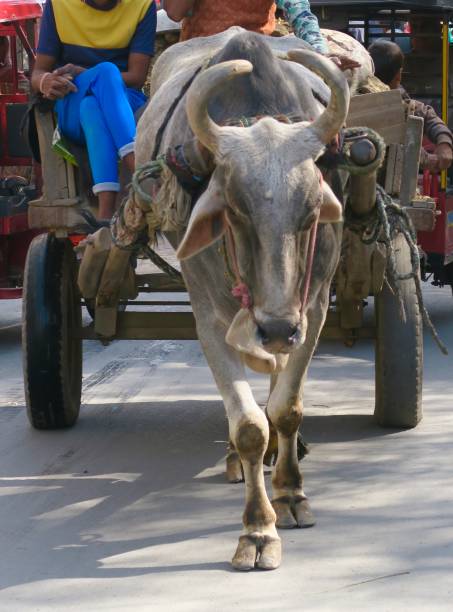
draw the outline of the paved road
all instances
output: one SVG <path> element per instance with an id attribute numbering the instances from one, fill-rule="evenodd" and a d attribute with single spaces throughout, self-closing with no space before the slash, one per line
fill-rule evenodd
<path id="1" fill-rule="evenodd" d="M 160 611 L 338 611 L 453 610 L 453 357 L 443 357 L 426 337 L 425 419 L 417 429 L 403 432 L 382 430 L 373 424 L 373 344 L 364 342 L 349 350 L 337 343 L 322 343 L 313 362 L 306 390 L 305 438 L 312 444 L 312 453 L 303 461 L 307 489 L 319 520 L 315 529 L 283 532 L 284 560 L 281 569 L 270 573 L 236 574 L 227 563 L 233 552 L 241 521 L 243 485 L 227 485 L 223 479 L 226 427 L 222 406 L 197 342 L 121 342 L 105 347 L 91 341 L 85 344 L 84 403 L 79 424 L 65 432 L 36 432 L 29 427 L 24 406 L 21 373 L 19 301 L 0 303 L 0 611 L 133 610 Z M 453 354 L 453 300 L 448 290 L 428 288 L 426 294 L 437 326 Z M 253 379 L 258 398 L 265 400 L 267 384 L 258 377 Z"/>

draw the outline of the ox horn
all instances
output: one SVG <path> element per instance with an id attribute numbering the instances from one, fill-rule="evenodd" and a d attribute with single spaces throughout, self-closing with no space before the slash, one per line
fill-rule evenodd
<path id="1" fill-rule="evenodd" d="M 322 78 L 331 90 L 331 95 L 329 103 L 324 112 L 316 119 L 311 124 L 311 128 L 323 143 L 328 144 L 337 134 L 344 124 L 346 119 L 349 107 L 350 94 L 347 81 L 342 72 L 334 64 L 330 59 L 324 57 L 318 53 L 302 49 L 295 49 L 288 51 L 287 58 L 308 68 Z"/>
<path id="2" fill-rule="evenodd" d="M 187 95 L 186 109 L 189 123 L 192 130 L 200 142 L 215 155 L 218 149 L 218 144 L 222 131 L 226 129 L 219 126 L 210 118 L 208 110 L 209 101 L 214 94 L 218 93 L 220 87 L 227 81 L 238 76 L 252 72 L 253 66 L 249 61 L 243 60 L 233 60 L 215 65 L 207 69 L 199 74 L 190 88 Z"/>

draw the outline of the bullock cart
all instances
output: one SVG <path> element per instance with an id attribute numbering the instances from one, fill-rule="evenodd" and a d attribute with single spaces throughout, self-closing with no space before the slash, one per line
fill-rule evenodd
<path id="1" fill-rule="evenodd" d="M 82 168 L 55 154 L 51 146 L 55 123 L 52 111 L 37 105 L 35 115 L 40 148 L 44 186 L 42 197 L 29 207 L 29 227 L 47 231 L 33 240 L 29 253 L 25 272 L 23 334 L 25 388 L 30 422 L 37 429 L 56 429 L 75 425 L 79 414 L 82 382 L 82 340 L 196 339 L 197 335 L 192 311 L 178 312 L 168 307 L 186 305 L 185 286 L 180 273 L 158 259 L 149 246 L 145 246 L 141 255 L 150 255 L 163 272 L 141 274 L 120 255 L 112 255 L 109 229 L 102 228 L 86 241 L 85 253 L 80 269 L 74 249 L 82 238 L 81 219 L 89 219 L 91 202 L 84 183 Z M 351 174 L 342 254 L 329 314 L 322 337 L 339 339 L 351 343 L 360 338 L 374 338 L 376 343 L 376 418 L 382 426 L 414 427 L 421 418 L 422 362 L 422 321 L 417 292 L 418 263 L 403 233 L 388 234 L 388 243 L 377 241 L 383 219 L 379 217 L 390 193 L 401 210 L 408 212 L 418 227 L 429 229 L 433 222 L 433 209 L 415 196 L 422 131 L 420 121 L 408 113 L 398 91 L 353 96 L 347 121 L 353 149 L 356 126 L 369 126 L 384 139 L 389 151 L 379 190 L 381 207 L 376 214 L 376 172 Z M 376 307 L 375 323 L 371 326 L 362 321 L 363 300 L 374 295 Z M 355 153 L 359 166 L 374 148 L 369 140 L 362 138 Z M 389 252 L 397 292 L 384 279 L 389 268 Z M 88 324 L 82 324 L 82 307 L 89 307 L 94 319 Z M 181 300 L 171 301 L 160 298 L 165 293 L 179 293 Z M 91 280 L 102 277 L 100 288 Z"/>

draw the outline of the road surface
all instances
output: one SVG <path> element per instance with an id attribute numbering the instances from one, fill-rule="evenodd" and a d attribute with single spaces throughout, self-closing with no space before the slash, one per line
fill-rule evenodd
<path id="1" fill-rule="evenodd" d="M 34 432 L 27 423 L 22 383 L 20 343 L 20 302 L 0 302 L 0 611 L 113 611 L 134 610 L 174 612 L 229 611 L 432 611 L 453 610 L 453 356 L 443 357 L 428 336 L 425 340 L 426 360 L 423 422 L 412 431 L 382 430 L 373 424 L 373 346 L 365 341 L 350 349 L 338 343 L 322 342 L 314 359 L 306 386 L 304 436 L 312 451 L 303 462 L 306 486 L 319 522 L 314 529 L 282 532 L 284 557 L 281 569 L 271 573 L 237 574 L 228 567 L 242 523 L 243 485 L 227 485 L 223 475 L 227 428 L 221 401 L 197 342 L 118 342 L 105 347 L 95 342 L 85 342 L 83 406 L 79 423 L 71 430 L 59 432 Z M 453 354 L 453 300 L 448 289 L 426 288 L 427 301 L 438 329 Z M 253 383 L 259 401 L 266 398 L 266 380 L 254 376 Z"/>

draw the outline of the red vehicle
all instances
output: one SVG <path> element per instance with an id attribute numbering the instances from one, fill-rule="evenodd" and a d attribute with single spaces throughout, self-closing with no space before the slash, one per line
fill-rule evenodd
<path id="1" fill-rule="evenodd" d="M 450 285 L 453 293 L 453 192 L 452 188 L 441 189 L 441 184 L 438 176 L 433 176 L 425 171 L 423 179 L 423 193 L 432 197 L 436 202 L 436 208 L 438 215 L 435 227 L 432 232 L 418 232 L 420 246 L 423 252 L 422 264 L 422 273 L 424 280 L 432 279 L 432 283 L 439 286 Z"/>
<path id="2" fill-rule="evenodd" d="M 29 243 L 38 232 L 28 229 L 27 216 L 28 201 L 37 198 L 36 175 L 27 141 L 21 134 L 21 124 L 27 109 L 30 89 L 29 77 L 35 57 L 35 42 L 37 38 L 37 21 L 42 13 L 41 2 L 33 0 L 0 0 L 0 299 L 21 298 L 24 266 Z"/>

